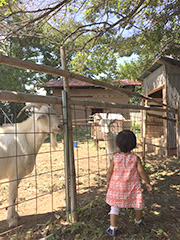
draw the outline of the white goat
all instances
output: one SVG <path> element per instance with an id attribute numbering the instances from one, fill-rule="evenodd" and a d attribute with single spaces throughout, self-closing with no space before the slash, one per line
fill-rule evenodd
<path id="1" fill-rule="evenodd" d="M 17 225 L 18 215 L 15 210 L 15 206 L 17 195 L 18 186 L 22 178 L 28 174 L 31 173 L 34 167 L 37 154 L 42 144 L 49 133 L 50 133 L 51 143 L 52 147 L 55 148 L 57 144 L 56 139 L 56 134 L 62 132 L 62 124 L 58 118 L 56 113 L 54 109 L 50 106 L 44 106 L 30 105 L 23 108 L 20 113 L 27 108 L 34 107 L 38 109 L 32 116 L 28 118 L 24 121 L 13 125 L 0 128 L 0 179 L 9 178 L 9 204 L 7 216 L 7 220 L 10 227 Z"/>
<path id="2" fill-rule="evenodd" d="M 108 158 L 108 162 L 109 166 L 112 160 L 114 154 L 119 151 L 119 149 L 116 145 L 116 133 L 113 133 L 111 130 L 112 124 L 117 120 L 108 119 L 108 117 L 109 113 L 107 113 L 104 119 L 100 114 L 97 114 L 97 116 L 100 120 L 99 121 L 99 126 L 101 127 L 101 131 L 103 135 L 103 140 L 105 141 L 105 145 L 106 151 Z"/>

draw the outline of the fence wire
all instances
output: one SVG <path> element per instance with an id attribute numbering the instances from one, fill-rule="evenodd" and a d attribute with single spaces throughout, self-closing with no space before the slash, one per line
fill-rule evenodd
<path id="1" fill-rule="evenodd" d="M 99 121 L 94 118 L 96 114 L 92 108 L 93 107 L 84 104 L 84 106 L 71 105 L 72 111 L 73 138 L 74 150 L 74 157 L 76 169 L 76 181 L 78 206 L 83 206 L 89 203 L 93 200 L 98 196 L 98 190 L 105 193 L 106 189 L 106 177 L 108 166 L 108 161 L 107 144 L 108 140 L 104 140 L 103 135 L 101 128 L 105 126 L 99 126 Z M 110 131 L 116 134 L 122 130 L 127 129 L 132 130 L 136 134 L 137 140 L 137 147 L 134 151 L 142 156 L 142 135 L 141 131 L 142 127 L 141 111 L 134 111 L 132 114 L 126 113 L 128 119 L 121 120 L 117 120 L 112 123 L 110 127 Z M 101 110 L 104 115 L 109 114 L 113 114 L 118 116 L 122 111 L 124 115 L 124 110 L 120 109 L 114 109 L 110 110 L 105 108 Z"/>

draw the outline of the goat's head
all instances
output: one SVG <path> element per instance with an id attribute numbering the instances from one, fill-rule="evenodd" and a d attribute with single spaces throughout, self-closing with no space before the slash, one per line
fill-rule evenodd
<path id="1" fill-rule="evenodd" d="M 34 120 L 38 123 L 35 123 L 35 127 L 39 126 L 38 127 L 38 131 L 51 134 L 50 135 L 52 148 L 53 147 L 54 149 L 57 145 L 56 136 L 57 133 L 61 133 L 63 130 L 63 125 L 62 120 L 58 117 L 56 112 L 53 107 L 48 105 L 42 105 L 32 104 L 25 106 L 20 112 L 18 115 L 18 118 L 20 115 L 25 109 L 34 107 L 34 117 L 33 115 Z"/>
<path id="2" fill-rule="evenodd" d="M 111 132 L 111 130 L 112 124 L 117 120 L 108 119 L 108 113 L 107 113 L 105 118 L 101 118 L 103 117 L 99 114 L 97 115 L 100 120 L 99 121 L 99 126 L 101 127 L 101 131 L 103 135 L 103 139 L 104 138 L 108 137 Z"/>

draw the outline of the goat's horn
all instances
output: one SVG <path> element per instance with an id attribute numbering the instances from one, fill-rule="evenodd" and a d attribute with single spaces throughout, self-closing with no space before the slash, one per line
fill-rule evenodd
<path id="1" fill-rule="evenodd" d="M 17 118 L 21 117 L 20 116 L 26 109 L 34 107 L 40 109 L 41 107 L 41 105 L 34 104 L 30 104 L 22 108 L 20 112 L 18 113 Z"/>

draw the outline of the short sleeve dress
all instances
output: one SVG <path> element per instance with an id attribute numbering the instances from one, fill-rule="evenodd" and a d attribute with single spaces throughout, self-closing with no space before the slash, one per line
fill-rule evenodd
<path id="1" fill-rule="evenodd" d="M 141 209 L 144 207 L 144 203 L 143 199 L 141 186 L 139 176 L 137 169 L 138 156 L 136 154 L 132 153 L 131 153 L 127 155 L 123 153 L 116 153 L 114 157 L 114 165 L 113 172 L 111 177 L 109 186 L 108 191 L 106 197 L 106 201 L 110 206 L 122 208 L 130 208 Z"/>

